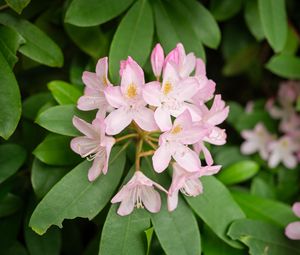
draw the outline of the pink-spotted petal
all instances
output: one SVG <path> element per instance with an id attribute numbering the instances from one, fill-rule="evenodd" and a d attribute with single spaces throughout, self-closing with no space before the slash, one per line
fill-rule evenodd
<path id="1" fill-rule="evenodd" d="M 111 106 L 115 108 L 119 108 L 128 104 L 126 102 L 124 98 L 124 97 L 121 92 L 121 90 L 119 86 L 109 86 L 111 87 L 107 87 L 104 91 L 105 97 L 107 101 Z"/>
<path id="2" fill-rule="evenodd" d="M 300 221 L 296 222 L 293 222 L 287 225 L 286 229 L 285 230 L 285 234 L 289 239 L 296 240 L 300 240 Z"/>
<path id="3" fill-rule="evenodd" d="M 109 135 L 115 135 L 119 133 L 130 124 L 133 118 L 132 119 L 132 114 L 123 107 L 113 111 L 107 116 L 105 120 L 106 128 L 106 133 Z"/>
<path id="4" fill-rule="evenodd" d="M 140 107 L 138 111 L 134 114 L 133 119 L 141 129 L 142 129 L 149 132 L 154 131 L 158 129 L 158 127 L 155 121 L 154 116 L 154 112 L 150 109 L 146 107 Z"/>
<path id="5" fill-rule="evenodd" d="M 155 112 L 154 115 L 154 116 L 156 123 L 161 130 L 162 132 L 167 131 L 171 129 L 172 127 L 172 122 L 170 113 L 162 107 L 158 107 Z"/>
<path id="6" fill-rule="evenodd" d="M 144 86 L 143 91 L 143 97 L 147 104 L 158 107 L 159 106 L 161 105 L 161 99 L 160 101 L 161 95 L 161 86 L 159 82 L 154 81 L 149 83 L 148 83 Z"/>
<path id="7" fill-rule="evenodd" d="M 152 187 L 143 187 L 141 188 L 142 194 L 141 193 L 142 199 L 142 201 L 147 210 L 153 213 L 158 213 L 156 212 L 160 211 L 161 205 L 161 200 L 159 192 L 157 191 Z"/>
<path id="8" fill-rule="evenodd" d="M 165 144 L 162 144 L 155 152 L 152 158 L 153 166 L 155 171 L 159 173 L 164 171 L 168 166 L 171 159 L 171 154 Z"/>

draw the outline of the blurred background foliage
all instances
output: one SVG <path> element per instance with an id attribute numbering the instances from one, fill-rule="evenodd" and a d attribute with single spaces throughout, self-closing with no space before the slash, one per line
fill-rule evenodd
<path id="1" fill-rule="evenodd" d="M 240 131 L 253 127 L 259 121 L 263 121 L 270 130 L 274 130 L 277 123 L 268 116 L 264 109 L 266 99 L 275 95 L 280 81 L 284 79 L 300 79 L 300 59 L 299 55 L 300 29 L 300 3 L 296 0 L 103 0 L 56 0 L 50 1 L 28 0 L 0 0 L 0 134 L 1 138 L 0 155 L 0 254 L 8 255 L 73 254 L 98 254 L 101 231 L 109 208 L 109 204 L 90 222 L 84 219 L 66 220 L 62 230 L 53 227 L 40 237 L 28 227 L 29 218 L 37 204 L 59 180 L 81 160 L 69 148 L 70 137 L 74 132 L 70 124 L 59 131 L 59 124 L 79 113 L 74 106 L 83 89 L 81 75 L 84 70 L 94 70 L 95 63 L 100 57 L 109 56 L 109 71 L 112 82 L 118 83 L 119 61 L 131 56 L 143 67 L 148 78 L 152 78 L 149 54 L 155 43 L 160 42 L 166 51 L 172 50 L 179 41 L 183 43 L 187 52 L 192 51 L 206 61 L 208 77 L 217 82 L 217 90 L 230 105 L 231 111 L 226 127 L 228 131 L 228 144 L 223 148 L 213 148 L 217 163 L 224 166 L 217 178 L 230 189 L 231 195 L 225 192 L 223 204 L 224 208 L 218 208 L 218 197 L 214 210 L 222 210 L 231 205 L 232 197 L 249 219 L 234 222 L 226 237 L 224 230 L 218 226 L 217 218 L 206 218 L 212 211 L 202 212 L 201 199 L 209 199 L 209 186 L 214 191 L 213 184 L 207 183 L 207 198 L 201 198 L 197 203 L 187 200 L 197 215 L 202 237 L 202 250 L 205 255 L 222 254 L 248 254 L 248 249 L 231 239 L 239 240 L 249 247 L 252 254 L 261 254 L 267 243 L 272 254 L 299 254 L 298 244 L 285 240 L 281 235 L 282 228 L 294 218 L 288 205 L 299 197 L 299 169 L 290 171 L 281 166 L 271 170 L 258 156 L 242 156 L 238 148 L 241 142 Z M 153 228 L 148 228 L 139 243 L 148 241 L 151 254 L 181 254 L 153 233 Z M 244 114 L 244 105 L 249 101 L 255 101 L 252 114 Z M 104 242 L 99 254 L 112 254 Z M 140 248 L 133 237 L 132 244 L 137 255 Z M 116 219 L 109 213 L 108 219 L 112 225 Z M 55 115 L 56 119 L 49 125 L 49 118 Z M 116 234 L 116 244 L 123 237 Z M 152 219 L 153 223 L 159 225 L 159 219 Z M 132 229 L 133 236 L 140 229 Z M 249 226 L 254 226 L 249 234 Z M 264 229 L 264 236 L 259 232 Z"/>

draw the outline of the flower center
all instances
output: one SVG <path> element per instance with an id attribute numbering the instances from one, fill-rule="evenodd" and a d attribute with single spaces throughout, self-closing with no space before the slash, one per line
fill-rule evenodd
<path id="1" fill-rule="evenodd" d="M 170 93 L 173 89 L 173 88 L 172 84 L 168 81 L 164 84 L 163 90 L 163 94 L 166 95 Z"/>
<path id="2" fill-rule="evenodd" d="M 136 84 L 132 83 L 128 86 L 127 91 L 127 97 L 130 99 L 135 98 L 137 94 L 137 90 L 135 85 Z"/>
<path id="3" fill-rule="evenodd" d="M 182 130 L 182 129 L 181 125 L 177 125 L 172 129 L 171 134 L 177 134 L 181 132 Z"/>

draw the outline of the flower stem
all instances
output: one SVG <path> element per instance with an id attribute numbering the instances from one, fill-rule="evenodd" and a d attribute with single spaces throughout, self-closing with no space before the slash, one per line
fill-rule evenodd
<path id="1" fill-rule="evenodd" d="M 155 150 L 156 150 L 158 146 L 151 141 L 147 138 L 145 138 L 145 142 L 149 145 Z"/>
<path id="2" fill-rule="evenodd" d="M 158 142 L 159 140 L 159 139 L 149 136 L 147 136 L 147 139 L 154 142 Z"/>
<path id="3" fill-rule="evenodd" d="M 136 147 L 136 154 L 135 163 L 136 171 L 140 171 L 140 154 L 142 150 L 143 142 L 144 140 L 143 139 L 139 139 Z"/>
<path id="4" fill-rule="evenodd" d="M 143 157 L 149 156 L 154 154 L 155 152 L 155 150 L 148 150 L 150 151 L 141 152 L 139 155 L 140 158 Z"/>
<path id="5" fill-rule="evenodd" d="M 116 139 L 116 143 L 120 142 L 127 139 L 134 138 L 138 137 L 138 134 L 137 133 L 133 133 L 133 134 L 124 135 L 124 136 L 117 138 Z"/>

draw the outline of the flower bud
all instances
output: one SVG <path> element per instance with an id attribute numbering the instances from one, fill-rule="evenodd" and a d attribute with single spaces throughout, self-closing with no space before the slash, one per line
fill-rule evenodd
<path id="1" fill-rule="evenodd" d="M 164 62 L 164 52 L 160 44 L 156 44 L 156 45 L 151 54 L 151 63 L 153 72 L 156 77 L 160 77 L 162 70 L 162 69 Z"/>

